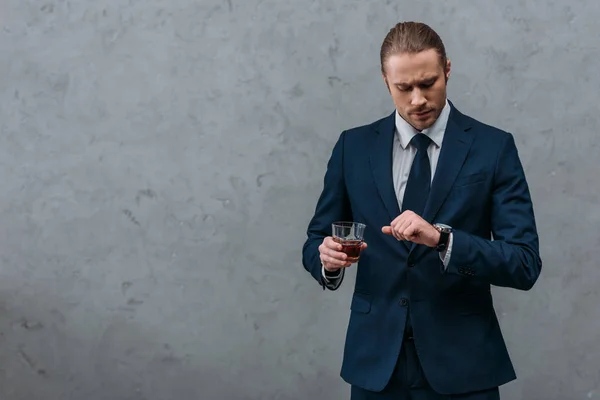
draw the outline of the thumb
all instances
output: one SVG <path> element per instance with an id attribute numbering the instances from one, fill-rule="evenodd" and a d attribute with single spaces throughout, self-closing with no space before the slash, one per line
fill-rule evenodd
<path id="1" fill-rule="evenodd" d="M 382 228 L 382 232 L 385 234 L 392 235 L 392 230 L 391 226 L 385 226 L 383 227 Z"/>

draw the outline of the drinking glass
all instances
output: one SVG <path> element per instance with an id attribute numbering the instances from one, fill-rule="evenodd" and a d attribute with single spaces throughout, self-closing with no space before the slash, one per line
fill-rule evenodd
<path id="1" fill-rule="evenodd" d="M 334 241 L 342 245 L 342 250 L 347 256 L 347 261 L 353 263 L 358 262 L 360 255 L 360 251 L 364 238 L 364 231 L 367 225 L 356 222 L 352 222 L 341 221 L 332 223 L 332 236 Z"/>

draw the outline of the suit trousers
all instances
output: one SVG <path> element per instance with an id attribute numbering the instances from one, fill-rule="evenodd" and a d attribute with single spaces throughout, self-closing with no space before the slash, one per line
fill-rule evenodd
<path id="1" fill-rule="evenodd" d="M 355 386 L 351 386 L 351 400 L 466 400 L 499 400 L 499 388 L 494 388 L 479 392 L 457 395 L 442 395 L 435 392 L 430 386 L 426 379 L 417 355 L 414 342 L 408 334 L 404 341 L 398 361 L 389 384 L 380 392 L 371 392 Z"/>

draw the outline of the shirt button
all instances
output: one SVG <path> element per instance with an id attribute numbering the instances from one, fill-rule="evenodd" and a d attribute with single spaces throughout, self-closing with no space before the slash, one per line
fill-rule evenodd
<path id="1" fill-rule="evenodd" d="M 404 307 L 406 307 L 408 304 L 408 299 L 404 298 L 402 298 L 400 302 L 400 305 Z"/>

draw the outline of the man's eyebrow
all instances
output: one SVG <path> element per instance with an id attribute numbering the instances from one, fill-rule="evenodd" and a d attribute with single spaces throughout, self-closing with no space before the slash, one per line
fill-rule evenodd
<path id="1" fill-rule="evenodd" d="M 438 77 L 437 76 L 433 76 L 431 77 L 427 77 L 417 81 L 416 83 L 417 85 L 421 84 L 425 84 L 434 82 Z M 396 86 L 400 86 L 407 87 L 412 86 L 411 83 L 403 82 L 399 82 L 395 83 Z"/>

